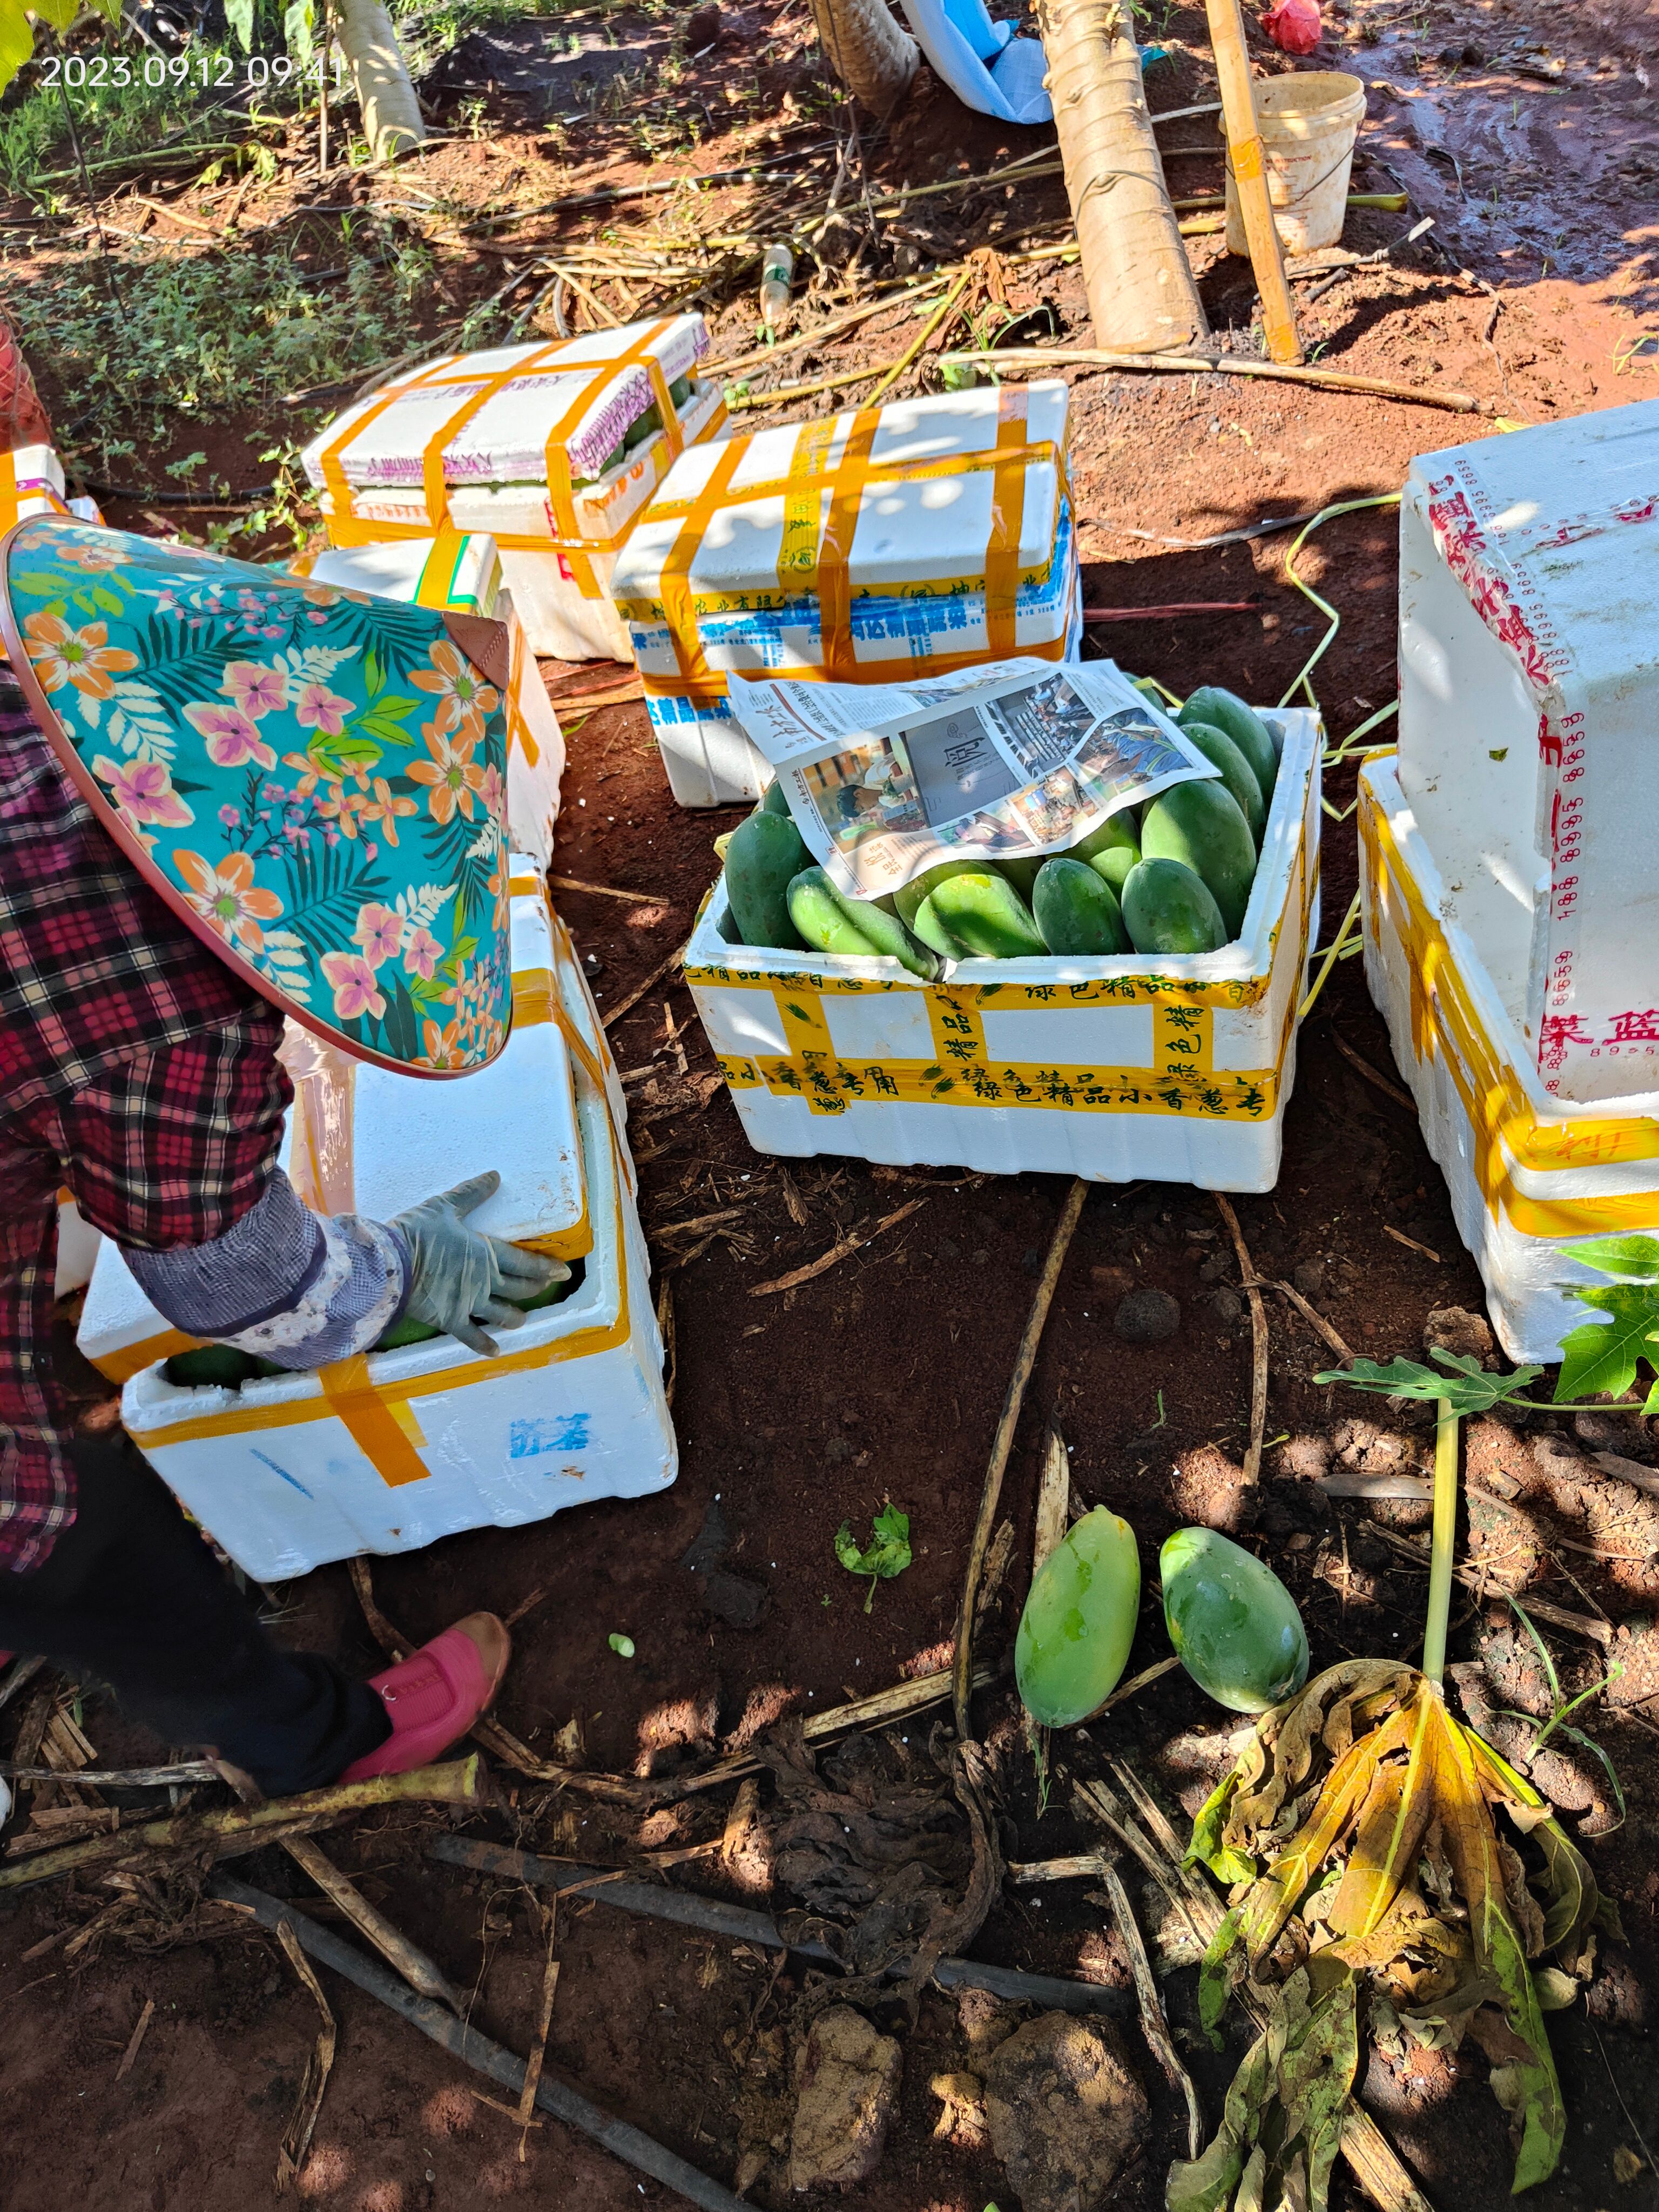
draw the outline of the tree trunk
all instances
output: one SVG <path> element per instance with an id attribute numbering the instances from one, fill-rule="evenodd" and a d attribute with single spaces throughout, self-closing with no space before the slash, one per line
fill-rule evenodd
<path id="1" fill-rule="evenodd" d="M 1207 324 L 1170 203 L 1146 105 L 1129 0 L 1038 0 L 1039 23 L 1048 59 L 1048 78 L 1096 343 L 1102 349 L 1133 352 L 1178 350 L 1207 333 Z"/>
<path id="2" fill-rule="evenodd" d="M 899 25 L 883 0 L 811 0 L 826 60 L 854 96 L 879 118 L 890 115 L 908 90 L 918 64 L 919 50 L 915 40 Z"/>
<path id="3" fill-rule="evenodd" d="M 362 113 L 363 131 L 374 160 L 391 158 L 425 143 L 427 133 L 411 80 L 388 14 L 380 0 L 337 0 L 337 40 L 351 70 Z"/>

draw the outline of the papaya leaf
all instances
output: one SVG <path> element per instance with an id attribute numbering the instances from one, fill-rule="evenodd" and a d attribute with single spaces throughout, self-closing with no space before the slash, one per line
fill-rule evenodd
<path id="1" fill-rule="evenodd" d="M 873 1519 L 872 1544 L 861 1551 L 852 1537 L 850 1524 L 843 1522 L 834 1541 L 837 1561 L 850 1573 L 871 1576 L 871 1586 L 864 1610 L 871 1612 L 877 1581 L 902 1574 L 911 1564 L 912 1552 L 908 1538 L 909 1517 L 889 1502 Z"/>
<path id="2" fill-rule="evenodd" d="M 1659 1283 L 1659 1240 L 1641 1234 L 1592 1240 L 1572 1247 L 1566 1256 L 1609 1275 Z"/>
<path id="3" fill-rule="evenodd" d="M 1240 1911 L 1235 1907 L 1224 1916 L 1206 1950 L 1200 1966 L 1199 2007 L 1200 2023 L 1213 2048 L 1223 2049 L 1223 2039 L 1218 2031 L 1231 1991 L 1237 1962 L 1230 1962 L 1240 1933 Z"/>
<path id="4" fill-rule="evenodd" d="M 1431 1353 L 1439 1368 L 1398 1357 L 1384 1366 L 1366 1358 L 1356 1359 L 1347 1369 L 1319 1372 L 1313 1379 L 1321 1385 L 1341 1382 L 1358 1389 L 1389 1395 L 1431 1400 L 1445 1399 L 1460 1417 L 1481 1414 L 1526 1387 L 1544 1371 L 1540 1366 L 1528 1364 L 1507 1375 L 1486 1372 L 1471 1355 L 1455 1355 L 1437 1346 Z"/>
<path id="5" fill-rule="evenodd" d="M 1607 1323 L 1587 1322 L 1566 1336 L 1562 1344 L 1562 1365 L 1554 1395 L 1557 1401 L 1599 1393 L 1620 1397 L 1635 1380 L 1638 1358 L 1655 1358 L 1654 1340 L 1659 1330 L 1659 1289 L 1635 1284 L 1584 1286 L 1575 1291 L 1580 1302 L 1608 1315 Z"/>
<path id="6" fill-rule="evenodd" d="M 1235 1766 L 1206 1801 L 1194 1820 L 1191 1841 L 1182 1862 L 1184 1867 L 1204 1863 L 1218 1881 L 1228 1887 L 1255 1879 L 1259 1869 L 1255 1860 L 1224 1843 L 1223 1832 L 1241 1779 L 1239 1770 Z"/>
<path id="7" fill-rule="evenodd" d="M 1227 2091 L 1222 2120 L 1215 2137 L 1196 2160 L 1173 2163 L 1166 2181 L 1166 2212 L 1219 2212 L 1231 2203 L 1249 2157 L 1254 2152 L 1266 2108 L 1270 2080 L 1269 2025 L 1252 2045 Z"/>

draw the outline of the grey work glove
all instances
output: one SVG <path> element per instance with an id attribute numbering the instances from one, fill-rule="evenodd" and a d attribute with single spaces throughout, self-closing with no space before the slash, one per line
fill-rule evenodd
<path id="1" fill-rule="evenodd" d="M 497 1191 L 501 1178 L 494 1170 L 475 1176 L 394 1218 L 391 1225 L 403 1237 L 410 1255 L 410 1288 L 404 1310 L 408 1316 L 452 1335 L 477 1353 L 495 1357 L 500 1347 L 477 1323 L 484 1320 L 501 1328 L 520 1326 L 526 1316 L 512 1300 L 526 1298 L 569 1275 L 566 1265 L 471 1228 L 464 1218 Z"/>

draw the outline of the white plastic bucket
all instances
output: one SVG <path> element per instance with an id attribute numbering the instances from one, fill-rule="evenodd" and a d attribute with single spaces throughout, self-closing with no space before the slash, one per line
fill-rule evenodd
<path id="1" fill-rule="evenodd" d="M 1253 87 L 1272 204 L 1282 246 L 1293 255 L 1337 244 L 1342 236 L 1354 144 L 1366 107 L 1366 89 L 1361 79 L 1346 72 L 1304 72 L 1255 82 Z M 1249 250 L 1230 161 L 1225 185 L 1225 241 L 1227 252 L 1244 257 Z"/>

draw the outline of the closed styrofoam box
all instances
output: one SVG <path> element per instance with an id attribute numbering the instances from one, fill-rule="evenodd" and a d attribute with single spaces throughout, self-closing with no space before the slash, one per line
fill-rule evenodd
<path id="1" fill-rule="evenodd" d="M 1168 1180 L 1225 1190 L 1266 1191 L 1278 1178 L 1284 1113 L 1293 1082 L 1296 1018 L 1318 915 L 1321 723 L 1310 710 L 1269 710 L 1285 732 L 1282 760 L 1241 939 L 1215 953 L 1149 962 L 1141 956 L 958 962 L 933 985 L 920 983 L 895 962 L 800 954 L 727 945 L 717 927 L 726 903 L 723 878 L 700 915 L 685 955 L 685 975 L 749 1139 L 757 1151 L 788 1155 L 844 1154 L 894 1164 L 954 1164 L 995 1173 L 1055 1171 L 1102 1181 Z"/>
<path id="2" fill-rule="evenodd" d="M 1505 1352 L 1515 1359 L 1555 1361 L 1564 1336 L 1588 1316 L 1563 1285 L 1606 1279 L 1574 1258 L 1574 1245 L 1591 1237 L 1659 1231 L 1659 1091 L 1593 1103 L 1567 1101 L 1546 1091 L 1503 989 L 1484 962 L 1405 794 L 1394 756 L 1370 760 L 1361 770 L 1358 816 L 1368 985 L 1388 1024 L 1395 1060 L 1413 1094 L 1428 1148 L 1446 1177 L 1456 1225 L 1485 1281 L 1492 1323 Z"/>
<path id="3" fill-rule="evenodd" d="M 1645 400 L 1417 458 L 1401 504 L 1399 784 L 1440 875 L 1449 914 L 1474 945 L 1547 1091 L 1583 1102 L 1623 1097 L 1659 1079 L 1659 848 L 1651 830 L 1659 815 L 1659 641 L 1651 611 L 1659 596 L 1659 400 Z"/>

